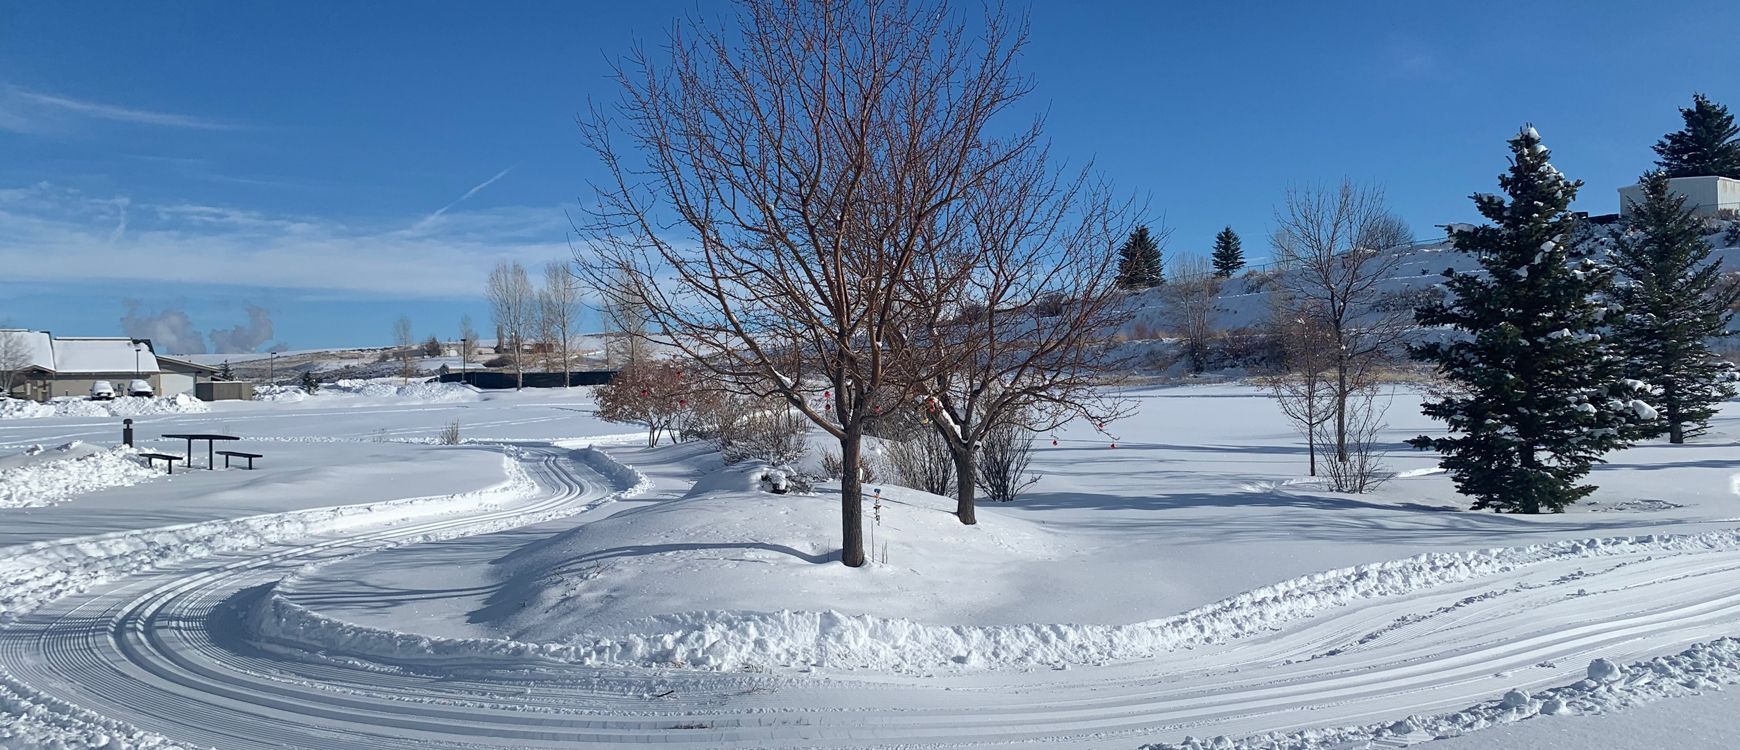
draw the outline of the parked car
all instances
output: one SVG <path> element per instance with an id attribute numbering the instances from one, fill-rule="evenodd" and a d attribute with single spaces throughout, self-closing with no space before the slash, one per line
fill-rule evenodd
<path id="1" fill-rule="evenodd" d="M 154 397 L 154 390 L 150 383 L 146 380 L 140 379 L 135 379 L 130 382 L 127 388 L 127 395 L 135 397 Z"/>
<path id="2" fill-rule="evenodd" d="M 91 384 L 89 399 L 94 400 L 113 400 L 116 396 L 116 392 L 112 384 L 108 381 L 96 381 Z"/>

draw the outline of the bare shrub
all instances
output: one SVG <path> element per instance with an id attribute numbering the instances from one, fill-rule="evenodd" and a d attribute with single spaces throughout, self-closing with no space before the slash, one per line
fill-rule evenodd
<path id="1" fill-rule="evenodd" d="M 457 419 L 445 425 L 438 437 L 438 443 L 442 445 L 458 445 L 462 442 L 460 430 L 460 423 Z"/>
<path id="2" fill-rule="evenodd" d="M 797 462 L 807 451 L 806 435 L 810 424 L 777 401 L 734 396 L 723 398 L 714 438 L 727 465 L 756 459 L 774 465 L 783 465 Z"/>
<path id="3" fill-rule="evenodd" d="M 1351 394 L 1346 406 L 1346 449 L 1343 453 L 1327 452 L 1323 462 L 1324 475 L 1329 489 L 1336 492 L 1363 493 L 1374 490 L 1391 476 L 1385 469 L 1382 461 L 1384 454 L 1377 445 L 1376 436 L 1385 425 L 1383 419 L 1388 407 L 1387 399 L 1383 399 L 1380 387 L 1370 384 L 1363 384 Z M 1325 433 L 1319 440 L 1326 442 L 1333 437 L 1326 422 L 1319 429 Z"/>
<path id="4" fill-rule="evenodd" d="M 1039 479 L 1038 475 L 1028 473 L 1032 450 L 1032 432 L 1023 424 L 1007 421 L 993 426 L 979 445 L 979 458 L 976 484 L 991 501 L 1010 502 Z"/>
<path id="5" fill-rule="evenodd" d="M 833 451 L 824 451 L 819 464 L 823 480 L 837 479 L 842 475 L 844 468 L 842 460 L 839 454 Z"/>
<path id="6" fill-rule="evenodd" d="M 510 355 L 500 355 L 485 361 L 482 365 L 487 368 L 501 368 L 513 365 L 516 359 Z"/>
<path id="7" fill-rule="evenodd" d="M 890 481 L 903 486 L 946 497 L 954 497 L 956 490 L 956 474 L 953 455 L 945 438 L 935 430 L 921 430 L 908 439 L 887 442 L 883 455 Z"/>

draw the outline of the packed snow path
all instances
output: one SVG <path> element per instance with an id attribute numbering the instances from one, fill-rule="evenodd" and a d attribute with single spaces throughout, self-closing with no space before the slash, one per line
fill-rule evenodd
<path id="1" fill-rule="evenodd" d="M 940 672 L 934 675 L 863 672 L 711 672 L 670 669 L 603 669 L 494 656 L 418 665 L 376 663 L 255 645 L 245 620 L 271 585 L 299 568 L 405 541 L 479 531 L 593 506 L 618 488 L 556 448 L 528 448 L 520 460 L 540 491 L 529 497 L 474 514 L 375 528 L 173 564 L 60 599 L 0 628 L 0 661 L 17 685 L 190 745 L 228 748 L 567 747 L 651 742 L 698 747 L 957 745 L 1054 740 L 1077 746 L 1131 748 L 1144 742 L 1366 723 L 1461 709 L 1515 688 L 1533 689 L 1575 682 L 1593 657 L 1624 663 L 1740 632 L 1740 544 L 1557 557 L 1403 595 L 1366 601 L 1232 642 L 1167 653 L 1150 659 L 1058 670 Z"/>

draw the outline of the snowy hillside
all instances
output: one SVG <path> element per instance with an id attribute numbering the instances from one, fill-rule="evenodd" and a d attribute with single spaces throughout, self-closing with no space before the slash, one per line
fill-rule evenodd
<path id="1" fill-rule="evenodd" d="M 1396 251 L 1400 256 L 1379 289 L 1404 299 L 1442 293 L 1443 272 L 1480 273 L 1479 264 L 1473 256 L 1453 250 L 1448 240 L 1439 239 Z M 1236 335 L 1263 325 L 1271 316 L 1276 273 L 1283 273 L 1266 266 L 1241 273 L 1223 282 L 1213 305 L 1212 326 L 1221 333 Z M 1146 369 L 1166 361 L 1171 348 L 1161 343 L 1144 347 L 1139 343 L 1174 337 L 1178 324 L 1162 289 L 1150 289 L 1131 294 L 1132 319 L 1118 332 L 1131 343 L 1125 349 L 1138 354 L 1136 361 Z M 1712 261 L 1719 263 L 1726 273 L 1740 273 L 1740 220 L 1713 220 L 1706 223 L 1706 239 L 1713 246 Z M 1599 250 L 1605 243 L 1598 239 L 1592 242 L 1600 259 Z M 1726 348 L 1740 347 L 1740 342 L 1723 342 Z"/>

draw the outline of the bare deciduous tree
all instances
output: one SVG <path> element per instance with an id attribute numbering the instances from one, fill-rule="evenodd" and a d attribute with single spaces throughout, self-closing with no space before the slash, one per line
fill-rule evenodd
<path id="1" fill-rule="evenodd" d="M 934 372 L 928 381 L 921 379 L 924 412 L 953 456 L 958 520 L 974 525 L 981 443 L 1002 426 L 1017 418 L 1032 429 L 1050 429 L 1079 417 L 1100 424 L 1121 415 L 1127 406 L 1110 392 L 1126 369 L 1111 349 L 1113 333 L 1128 320 L 1127 297 L 1116 285 L 1117 245 L 1129 228 L 1129 204 L 1116 200 L 1108 184 L 1092 179 L 1087 169 L 1068 175 L 1049 162 L 1046 150 L 1029 141 L 986 177 L 986 187 L 967 196 L 953 223 L 939 226 L 937 236 L 946 250 L 920 261 L 912 288 L 923 303 L 923 334 L 912 338 L 920 357 L 916 367 Z"/>
<path id="2" fill-rule="evenodd" d="M 550 262 L 544 267 L 543 285 L 538 293 L 539 315 L 545 334 L 546 341 L 554 343 L 553 350 L 559 353 L 565 384 L 569 383 L 572 366 L 570 347 L 580 308 L 578 283 L 565 262 Z"/>
<path id="3" fill-rule="evenodd" d="M 629 367 L 644 361 L 649 347 L 648 332 L 648 316 L 640 302 L 622 294 L 606 289 L 603 294 L 605 301 L 602 314 L 606 326 L 604 351 L 606 366 L 616 368 Z"/>
<path id="4" fill-rule="evenodd" d="M 1335 357 L 1331 350 L 1332 340 L 1318 321 L 1294 314 L 1278 304 L 1272 315 L 1270 325 L 1282 356 L 1279 371 L 1266 377 L 1265 383 L 1286 417 L 1307 441 L 1310 476 L 1318 476 L 1318 440 L 1324 426 L 1334 417 L 1332 375 Z"/>
<path id="5" fill-rule="evenodd" d="M 400 374 L 406 378 L 416 373 L 412 361 L 415 354 L 415 344 L 411 320 L 406 316 L 400 316 L 395 322 L 393 330 L 394 344 L 394 354 L 400 363 Z"/>
<path id="6" fill-rule="evenodd" d="M 888 0 L 741 0 L 731 30 L 683 22 L 670 38 L 668 64 L 658 64 L 639 51 L 618 75 L 625 97 L 616 112 L 596 111 L 582 123 L 585 137 L 612 177 L 589 207 L 581 265 L 590 285 L 646 314 L 646 338 L 675 348 L 746 392 L 779 397 L 841 443 L 842 563 L 863 566 L 861 446 L 867 427 L 886 410 L 902 408 L 930 373 L 914 366 L 909 336 L 925 317 L 910 287 L 915 264 L 951 247 L 939 242 L 938 227 L 959 226 L 950 218 L 1010 156 L 1024 152 L 1038 136 L 1038 124 L 999 141 L 988 130 L 1030 86 L 1012 68 L 1024 34 L 995 12 L 971 30 L 947 8 Z M 641 160 L 628 164 L 618 138 L 630 143 Z"/>
<path id="7" fill-rule="evenodd" d="M 1208 260 L 1199 256 L 1188 256 L 1174 261 L 1172 275 L 1161 291 L 1167 321 L 1182 344 L 1185 357 L 1189 360 L 1192 372 L 1201 373 L 1206 369 L 1215 335 L 1213 315 L 1222 280 L 1214 272 Z"/>
<path id="8" fill-rule="evenodd" d="M 459 334 L 461 341 L 460 357 L 467 358 L 473 356 L 477 347 L 478 335 L 470 315 L 465 313 L 460 319 L 459 328 Z"/>
<path id="9" fill-rule="evenodd" d="M 524 389 L 523 343 L 532 326 L 536 314 L 533 288 L 522 265 L 518 262 L 501 261 L 492 271 L 488 278 L 485 292 L 498 333 L 497 353 L 511 353 L 516 374 L 516 389 Z"/>
<path id="10" fill-rule="evenodd" d="M 1330 375 L 1332 418 L 1328 426 L 1336 460 L 1349 461 L 1350 402 L 1373 382 L 1378 367 L 1394 355 L 1411 320 L 1411 310 L 1384 302 L 1391 292 L 1387 287 L 1402 257 L 1395 250 L 1413 240 L 1405 224 L 1386 210 L 1381 190 L 1357 186 L 1346 179 L 1336 186 L 1290 189 L 1276 215 L 1277 228 L 1272 238 L 1280 273 L 1275 282 L 1290 315 L 1314 322 L 1329 339 L 1327 344 L 1333 359 Z"/>
<path id="11" fill-rule="evenodd" d="M 21 332 L 0 330 L 0 398 L 10 396 L 18 378 L 18 373 L 31 364 L 30 354 L 26 338 Z"/>

